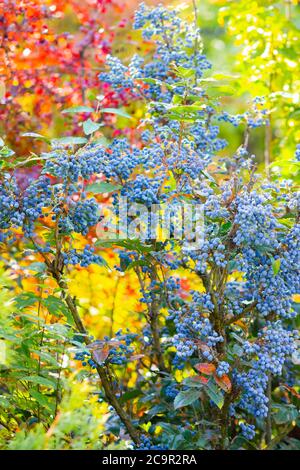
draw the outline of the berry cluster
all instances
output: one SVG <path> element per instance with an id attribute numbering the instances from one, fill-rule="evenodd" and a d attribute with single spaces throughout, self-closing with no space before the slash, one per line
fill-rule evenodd
<path id="1" fill-rule="evenodd" d="M 135 444 L 134 449 L 137 450 L 168 450 L 168 447 L 160 445 L 154 444 L 152 442 L 150 438 L 144 435 L 141 435 L 140 440 L 140 444 L 136 446 Z"/>
<path id="2" fill-rule="evenodd" d="M 220 361 L 217 368 L 216 373 L 219 376 L 217 377 L 221 377 L 225 374 L 228 374 L 230 370 L 230 366 L 227 362 L 223 361 Z"/>
<path id="3" fill-rule="evenodd" d="M 65 265 L 79 265 L 82 267 L 86 267 L 93 263 L 102 265 L 106 263 L 101 256 L 94 253 L 94 248 L 86 245 L 83 250 L 84 251 L 79 251 L 75 249 L 71 249 L 68 251 L 62 253 L 63 259 Z"/>
<path id="4" fill-rule="evenodd" d="M 298 335 L 298 331 L 289 331 L 284 328 L 281 321 L 268 322 L 265 328 L 259 332 L 257 342 L 253 343 L 247 342 L 244 343 L 244 350 L 247 357 L 252 357 L 251 366 L 248 371 L 242 372 L 235 371 L 235 378 L 237 385 L 242 389 L 242 394 L 238 406 L 246 411 L 250 414 L 256 417 L 266 417 L 268 412 L 268 399 L 266 395 L 266 389 L 270 375 L 281 375 L 283 366 L 288 357 L 292 356 L 296 349 L 296 342 Z"/>
<path id="5" fill-rule="evenodd" d="M 245 423 L 241 423 L 240 426 L 243 436 L 247 439 L 252 440 L 255 436 L 255 426 L 250 424 Z"/>
<path id="6" fill-rule="evenodd" d="M 182 305 L 181 309 L 174 313 L 173 314 L 174 322 L 176 330 L 176 334 L 173 341 L 177 351 L 177 355 L 182 358 L 187 358 L 193 356 L 194 352 L 199 350 L 199 344 L 204 342 L 206 344 L 206 348 L 200 351 L 205 360 L 213 361 L 216 346 L 220 343 L 224 341 L 224 338 L 215 331 L 209 319 L 207 314 L 213 307 L 213 305 L 209 294 L 201 294 L 198 292 L 194 292 L 193 296 L 193 300 L 188 303 Z"/>

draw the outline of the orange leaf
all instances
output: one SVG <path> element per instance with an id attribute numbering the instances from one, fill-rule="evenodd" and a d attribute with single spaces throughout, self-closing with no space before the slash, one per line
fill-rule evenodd
<path id="1" fill-rule="evenodd" d="M 221 389 L 228 393 L 229 392 L 231 391 L 232 387 L 232 385 L 228 375 L 225 374 L 220 377 L 218 377 L 215 373 L 214 378 L 215 380 Z"/>
<path id="2" fill-rule="evenodd" d="M 206 375 L 211 375 L 215 372 L 216 368 L 214 364 L 206 363 L 198 363 L 200 364 L 196 364 L 195 367 L 198 371 Z"/>

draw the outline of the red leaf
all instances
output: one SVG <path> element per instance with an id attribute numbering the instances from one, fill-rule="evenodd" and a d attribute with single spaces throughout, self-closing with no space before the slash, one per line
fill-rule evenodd
<path id="1" fill-rule="evenodd" d="M 200 364 L 196 364 L 195 367 L 198 371 L 206 375 L 211 375 L 215 372 L 216 368 L 214 364 L 206 363 L 198 363 Z"/>
<path id="2" fill-rule="evenodd" d="M 223 376 L 219 377 L 215 374 L 214 377 L 215 380 L 221 389 L 228 393 L 231 391 L 232 387 L 232 386 L 231 382 L 229 378 L 225 373 Z"/>
<path id="3" fill-rule="evenodd" d="M 208 383 L 209 380 L 210 379 L 204 376 L 199 376 L 199 381 L 200 379 L 201 383 L 205 384 L 204 385 Z"/>

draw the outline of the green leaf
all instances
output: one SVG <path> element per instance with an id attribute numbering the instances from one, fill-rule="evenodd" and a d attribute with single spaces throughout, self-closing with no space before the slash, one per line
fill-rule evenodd
<path id="1" fill-rule="evenodd" d="M 22 343 L 22 339 L 16 336 L 13 336 L 13 334 L 8 334 L 3 331 L 5 330 L 0 329 L 1 342 L 2 340 L 6 340 L 13 343 L 20 344 Z"/>
<path id="2" fill-rule="evenodd" d="M 184 378 L 183 384 L 191 388 L 193 388 L 194 387 L 199 389 L 203 387 L 203 383 L 200 381 L 198 376 L 193 376 L 195 377 L 189 377 L 185 379 Z"/>
<path id="3" fill-rule="evenodd" d="M 50 139 L 40 134 L 33 132 L 27 132 L 22 134 L 23 137 L 30 137 L 38 139 L 43 140 L 49 143 L 50 141 Z"/>
<path id="4" fill-rule="evenodd" d="M 76 107 L 71 107 L 63 110 L 62 113 L 64 114 L 69 113 L 67 114 L 84 113 L 91 113 L 95 111 L 92 107 L 86 106 L 74 106 Z"/>
<path id="5" fill-rule="evenodd" d="M 209 95 L 212 97 L 231 96 L 235 94 L 236 90 L 236 89 L 231 86 L 218 83 L 211 83 L 209 87 L 208 86 Z"/>
<path id="6" fill-rule="evenodd" d="M 168 407 L 164 404 L 163 403 L 156 405 L 153 407 L 148 411 L 147 412 L 147 417 L 150 421 L 154 416 L 160 415 L 169 411 Z"/>
<path id="7" fill-rule="evenodd" d="M 109 140 L 104 136 L 100 136 L 102 137 L 96 138 L 94 139 L 93 142 L 95 144 L 101 145 L 105 147 L 107 147 L 109 144 Z"/>
<path id="8" fill-rule="evenodd" d="M 48 310 L 51 315 L 59 317 L 61 314 L 65 316 L 69 324 L 73 325 L 73 319 L 71 314 L 66 306 L 63 301 L 56 297 L 52 295 L 51 295 L 44 299 L 43 300 L 43 304 Z"/>
<path id="9" fill-rule="evenodd" d="M 60 316 L 60 315 L 66 308 L 65 304 L 58 298 L 52 295 L 49 295 L 49 296 L 43 299 L 43 303 L 48 310 L 50 314 L 56 316 Z"/>
<path id="10" fill-rule="evenodd" d="M 41 273 L 45 272 L 46 268 L 46 267 L 45 263 L 41 262 L 32 262 L 27 268 L 32 271 L 39 272 L 37 273 Z"/>
<path id="11" fill-rule="evenodd" d="M 177 409 L 191 404 L 197 400 L 198 400 L 201 394 L 201 390 L 197 389 L 191 389 L 183 391 L 182 391 L 175 397 L 174 404 L 174 408 Z"/>
<path id="12" fill-rule="evenodd" d="M 131 115 L 120 109 L 112 108 L 104 108 L 99 112 L 104 113 L 114 114 L 125 118 L 132 119 L 133 119 Z"/>
<path id="13" fill-rule="evenodd" d="M 213 402 L 219 409 L 223 409 L 222 408 L 224 404 L 224 398 L 222 393 L 220 389 L 210 380 L 205 386 L 204 389 L 209 397 Z"/>
<path id="14" fill-rule="evenodd" d="M 142 391 L 137 389 L 136 389 L 125 392 L 119 399 L 120 403 L 124 403 L 130 400 L 132 400 L 137 397 L 142 395 Z"/>
<path id="15" fill-rule="evenodd" d="M 212 76 L 213 79 L 220 81 L 234 80 L 239 78 L 241 76 L 237 75 L 233 75 L 225 73 L 219 72 L 214 72 Z"/>
<path id="16" fill-rule="evenodd" d="M 51 380 L 41 376 L 25 376 L 19 379 L 22 380 L 34 383 L 40 385 L 50 388 L 56 388 L 56 384 L 55 380 Z"/>
<path id="17" fill-rule="evenodd" d="M 30 351 L 38 355 L 44 361 L 55 366 L 56 367 L 60 367 L 60 365 L 59 363 L 54 356 L 51 355 L 51 354 L 44 351 L 41 351 L 33 349 Z"/>
<path id="18" fill-rule="evenodd" d="M 8 398 L 3 396 L 4 395 L 0 395 L 0 406 L 4 408 L 8 408 L 10 406 L 10 402 Z"/>
<path id="19" fill-rule="evenodd" d="M 16 153 L 8 147 L 6 146 L 5 146 L 1 148 L 0 152 L 0 156 L 3 158 L 8 158 Z"/>
<path id="20" fill-rule="evenodd" d="M 290 422 L 296 420 L 299 415 L 299 413 L 297 409 L 294 405 L 275 405 L 274 407 L 275 413 L 273 414 L 274 420 L 277 424 L 282 424 Z"/>
<path id="21" fill-rule="evenodd" d="M 76 145 L 83 144 L 87 143 L 87 139 L 83 137 L 68 136 L 66 137 L 52 139 L 52 142 L 63 145 Z"/>
<path id="22" fill-rule="evenodd" d="M 32 389 L 30 389 L 29 392 L 32 397 L 42 406 L 46 408 L 51 412 L 53 412 L 53 406 L 51 406 L 48 400 L 48 397 L 46 397 L 42 394 L 36 390 Z"/>
<path id="23" fill-rule="evenodd" d="M 195 74 L 195 73 L 194 69 L 190 68 L 185 68 L 181 66 L 176 66 L 178 67 L 174 67 L 180 77 L 187 78 L 193 77 Z"/>
<path id="24" fill-rule="evenodd" d="M 149 260 L 147 263 L 147 260 L 137 260 L 128 264 L 124 267 L 124 271 L 129 271 L 127 270 L 134 269 L 135 267 L 142 266 L 149 266 L 150 262 Z M 121 269 L 122 267 L 122 259 L 121 261 Z"/>
<path id="25" fill-rule="evenodd" d="M 84 132 L 86 135 L 90 135 L 98 130 L 102 125 L 103 124 L 97 123 L 95 122 L 90 119 L 87 119 L 89 120 L 83 122 L 83 128 Z"/>
<path id="26" fill-rule="evenodd" d="M 223 223 L 220 228 L 219 232 L 221 236 L 225 236 L 230 230 L 232 226 L 232 224 L 229 220 L 228 222 Z"/>
<path id="27" fill-rule="evenodd" d="M 216 188 L 218 185 L 216 181 L 210 174 L 205 172 L 206 171 L 200 170 L 200 174 L 201 174 L 210 181 L 211 181 L 211 182 Z"/>
<path id="28" fill-rule="evenodd" d="M 90 185 L 87 186 L 86 190 L 90 192 L 96 193 L 110 193 L 118 190 L 122 188 L 122 186 L 120 185 L 116 185 L 106 182 L 97 182 L 99 183 L 94 183 Z"/>
<path id="29" fill-rule="evenodd" d="M 33 305 L 37 302 L 39 301 L 39 297 L 33 293 L 27 292 L 28 293 L 23 293 L 16 297 L 15 300 L 16 305 L 17 309 L 21 310 L 25 308 Z"/>
<path id="30" fill-rule="evenodd" d="M 272 266 L 273 272 L 275 277 L 277 275 L 280 269 L 281 261 L 280 259 L 277 259 L 273 261 Z"/>

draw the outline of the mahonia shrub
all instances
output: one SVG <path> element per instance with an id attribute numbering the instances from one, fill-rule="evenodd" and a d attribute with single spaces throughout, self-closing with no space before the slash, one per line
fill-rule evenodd
<path id="1" fill-rule="evenodd" d="M 15 251 L 21 238 L 43 261 L 45 274 L 57 284 L 56 296 L 62 304 L 67 326 L 64 349 L 90 371 L 89 380 L 100 379 L 99 401 L 109 403 L 111 414 L 106 423 L 106 433 L 121 436 L 136 449 L 224 449 L 279 448 L 283 441 L 296 446 L 290 435 L 297 418 L 296 398 L 297 358 L 297 295 L 300 289 L 300 254 L 299 193 L 290 181 L 268 180 L 257 172 L 255 161 L 249 147 L 252 129 L 268 121 L 259 97 L 243 115 L 233 116 L 226 112 L 222 99 L 222 84 L 214 83 L 221 97 L 210 96 L 212 79 L 208 78 L 210 65 L 202 51 L 202 42 L 197 22 L 185 22 L 175 11 L 159 7 L 152 9 L 143 4 L 135 14 L 134 27 L 142 30 L 143 38 L 155 45 L 154 51 L 143 57 L 135 55 L 127 66 L 115 57 L 108 57 L 106 72 L 99 76 L 115 90 L 130 92 L 133 98 L 147 108 L 145 115 L 137 127 L 138 144 L 133 144 L 122 135 L 106 145 L 91 137 L 100 124 L 88 122 L 90 138 L 79 137 L 53 141 L 51 150 L 40 158 L 43 168 L 41 176 L 24 189 L 20 189 L 9 166 L 9 156 L 5 159 L 0 191 L 0 214 L 1 240 L 6 249 Z M 118 252 L 120 261 L 116 268 L 120 273 L 133 269 L 140 283 L 143 329 L 136 335 L 124 328 L 112 337 L 93 338 L 85 326 L 77 300 L 68 293 L 68 273 L 77 267 L 85 268 L 93 263 L 105 264 L 101 251 L 108 246 Z M 201 205 L 204 216 L 203 241 L 193 249 L 184 241 L 176 238 L 176 217 L 172 218 L 170 237 L 156 237 L 148 229 L 142 238 L 122 238 L 105 239 L 105 231 L 99 234 L 99 223 L 102 217 L 100 204 L 103 193 L 112 193 L 111 201 L 119 218 L 121 200 L 149 209 L 154 205 L 161 207 L 186 204 L 195 209 Z M 226 155 L 226 142 L 220 137 L 218 125 L 222 120 L 244 128 L 244 140 L 233 156 Z M 184 289 L 185 276 L 193 277 L 193 290 Z M 86 246 L 79 249 L 76 241 L 79 236 L 85 236 Z M 133 214 L 126 214 L 127 222 L 133 222 Z"/>

